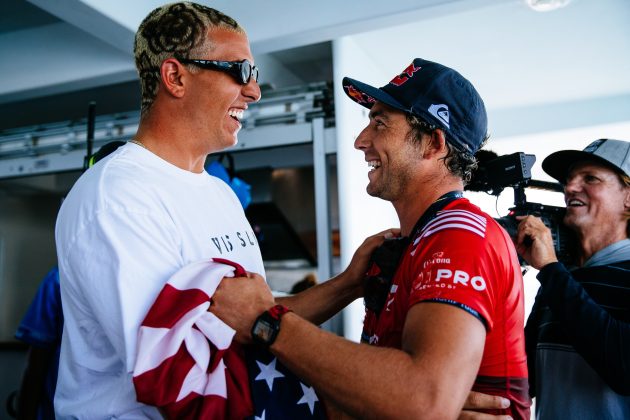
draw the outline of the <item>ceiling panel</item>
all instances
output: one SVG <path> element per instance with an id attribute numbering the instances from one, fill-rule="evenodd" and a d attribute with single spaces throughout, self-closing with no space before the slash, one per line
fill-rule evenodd
<path id="1" fill-rule="evenodd" d="M 618 101 L 630 93 L 630 0 L 575 0 L 567 7 L 551 13 L 536 13 L 527 8 L 521 0 L 368 0 L 301 2 L 274 0 L 259 2 L 240 0 L 202 0 L 203 3 L 232 15 L 247 28 L 257 62 L 261 63 L 265 85 L 279 87 L 318 80 L 330 80 L 332 69 L 331 41 L 341 36 L 352 36 L 366 53 L 383 65 L 385 74 L 397 73 L 414 57 L 419 56 L 440 61 L 460 70 L 478 87 L 491 109 L 526 109 L 542 104 L 558 104 L 586 101 L 602 103 L 598 98 L 613 97 Z M 5 114 L 0 122 L 16 120 L 10 114 L 23 115 L 28 100 L 51 102 L 76 97 L 85 98 L 92 88 L 104 92 L 107 86 L 134 82 L 136 78 L 131 48 L 134 29 L 149 11 L 164 2 L 159 0 L 63 0 L 8 0 L 0 18 L 0 48 L 3 52 L 0 71 L 11 83 L 0 84 L 0 103 Z M 562 110 L 562 105 L 551 109 Z"/>

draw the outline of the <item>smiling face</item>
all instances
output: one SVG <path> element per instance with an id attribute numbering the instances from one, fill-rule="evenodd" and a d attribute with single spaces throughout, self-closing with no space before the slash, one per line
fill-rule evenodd
<path id="1" fill-rule="evenodd" d="M 222 150 L 237 144 L 237 134 L 241 127 L 241 119 L 249 103 L 260 100 L 260 89 L 257 83 L 253 78 L 246 84 L 241 84 L 231 75 L 223 71 L 202 69 L 189 65 L 192 84 L 187 93 L 187 113 L 194 122 L 196 135 L 207 143 L 207 153 Z M 193 57 L 197 59 L 229 61 L 240 61 L 247 59 L 250 63 L 254 63 L 246 34 L 222 28 L 215 28 L 208 31 L 208 36 L 213 47 L 202 57 Z"/>
<path id="2" fill-rule="evenodd" d="M 403 198 L 409 187 L 413 177 L 417 176 L 422 159 L 419 144 L 410 138 L 410 127 L 405 114 L 379 102 L 377 102 L 371 109 L 369 114 L 370 122 L 357 138 L 354 145 L 356 149 L 363 151 L 370 170 L 368 174 L 369 182 L 367 189 L 369 195 L 393 202 Z"/>
<path id="3" fill-rule="evenodd" d="M 628 218 L 625 214 L 630 207 L 630 188 L 623 185 L 618 175 L 611 169 L 599 163 L 584 161 L 573 165 L 568 174 L 565 187 L 565 200 L 567 207 L 564 223 L 577 232 L 591 232 L 612 230 L 625 232 Z"/>

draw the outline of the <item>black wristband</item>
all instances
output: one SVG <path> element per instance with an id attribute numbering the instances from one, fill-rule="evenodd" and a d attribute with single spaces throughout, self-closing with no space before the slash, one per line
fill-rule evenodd
<path id="1" fill-rule="evenodd" d="M 251 334 L 254 341 L 267 347 L 271 346 L 275 341 L 279 332 L 281 317 L 291 310 L 282 305 L 277 305 L 262 313 L 258 318 L 257 318 L 252 327 Z"/>

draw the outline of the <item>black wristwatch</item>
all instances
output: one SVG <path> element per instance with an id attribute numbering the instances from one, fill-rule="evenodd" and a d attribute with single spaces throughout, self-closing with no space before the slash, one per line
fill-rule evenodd
<path id="1" fill-rule="evenodd" d="M 277 305 L 264 312 L 257 318 L 252 327 L 251 334 L 255 342 L 263 345 L 267 347 L 271 346 L 274 342 L 280 330 L 280 321 L 282 316 L 291 310 L 282 305 Z"/>

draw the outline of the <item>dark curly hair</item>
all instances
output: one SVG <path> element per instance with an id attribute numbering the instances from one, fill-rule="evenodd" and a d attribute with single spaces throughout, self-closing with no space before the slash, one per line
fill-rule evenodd
<path id="1" fill-rule="evenodd" d="M 474 155 L 469 152 L 459 149 L 450 142 L 448 132 L 444 132 L 446 140 L 447 154 L 444 158 L 445 164 L 451 174 L 457 176 L 463 180 L 465 184 L 469 182 L 473 173 L 477 168 L 478 162 Z M 406 113 L 406 119 L 410 127 L 410 131 L 409 135 L 412 141 L 420 143 L 422 139 L 422 135 L 428 135 L 435 130 L 440 129 L 437 126 L 430 124 L 416 116 Z M 484 139 L 480 148 L 488 141 L 488 135 Z"/>
<path id="2" fill-rule="evenodd" d="M 243 28 L 232 18 L 214 9 L 191 2 L 180 2 L 162 6 L 154 10 L 142 21 L 135 35 L 134 52 L 136 67 L 140 78 L 142 94 L 141 115 L 145 116 L 150 109 L 156 96 L 160 80 L 160 66 L 165 59 L 177 56 L 182 58 L 199 57 L 212 48 L 211 42 L 207 42 L 206 34 L 209 29 L 218 27 L 244 33 Z"/>

